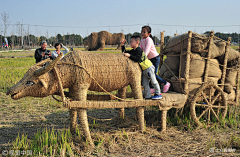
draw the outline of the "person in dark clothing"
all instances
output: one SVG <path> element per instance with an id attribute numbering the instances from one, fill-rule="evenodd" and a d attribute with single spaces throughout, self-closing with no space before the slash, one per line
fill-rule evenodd
<path id="1" fill-rule="evenodd" d="M 35 55 L 36 63 L 37 63 L 48 58 L 52 59 L 52 57 L 50 51 L 46 49 L 47 47 L 47 42 L 45 41 L 44 40 L 41 44 L 41 48 L 37 49 L 36 48 Z"/>
<path id="2" fill-rule="evenodd" d="M 124 45 L 120 46 L 122 47 L 122 51 L 124 54 L 124 56 L 128 57 L 132 60 L 136 62 L 141 62 L 142 52 L 143 52 L 141 48 L 140 47 L 136 47 L 136 48 L 129 51 L 126 50 Z M 124 41 L 126 40 L 122 41 L 122 42 L 126 42 Z"/>

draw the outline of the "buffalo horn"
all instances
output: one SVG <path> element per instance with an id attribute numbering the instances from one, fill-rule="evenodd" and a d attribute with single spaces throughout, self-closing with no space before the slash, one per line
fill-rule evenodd
<path id="1" fill-rule="evenodd" d="M 62 51 L 58 56 L 57 58 L 56 58 L 47 65 L 39 69 L 34 72 L 34 76 L 38 77 L 48 72 L 52 69 L 53 69 L 53 68 L 56 64 L 61 58 L 63 55 Z"/>

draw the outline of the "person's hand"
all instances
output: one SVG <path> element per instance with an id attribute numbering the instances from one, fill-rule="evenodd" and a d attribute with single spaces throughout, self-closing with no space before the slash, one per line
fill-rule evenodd
<path id="1" fill-rule="evenodd" d="M 60 43 L 60 46 L 63 47 L 63 45 L 64 44 Z"/>
<path id="2" fill-rule="evenodd" d="M 124 53 L 124 56 L 129 57 L 130 57 L 130 54 L 128 53 Z"/>
<path id="3" fill-rule="evenodd" d="M 42 55 L 43 58 L 45 56 L 45 52 L 43 52 Z"/>
<path id="4" fill-rule="evenodd" d="M 126 39 L 123 40 L 119 42 L 122 44 L 123 45 L 125 43 Z"/>

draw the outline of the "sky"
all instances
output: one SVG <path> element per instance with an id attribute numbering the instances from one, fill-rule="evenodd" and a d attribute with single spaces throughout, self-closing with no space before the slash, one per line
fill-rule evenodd
<path id="1" fill-rule="evenodd" d="M 90 35 L 91 32 L 98 32 L 104 30 L 114 33 L 118 33 L 122 32 L 125 34 L 137 32 L 141 32 L 141 27 L 148 24 L 152 29 L 152 35 L 159 36 L 161 31 L 165 31 L 165 34 L 171 36 L 175 33 L 182 34 L 190 30 L 194 32 L 201 33 L 212 30 L 216 32 L 229 33 L 240 32 L 239 8 L 240 4 L 240 0 L 20 0 L 2 0 L 0 14 L 4 12 L 9 15 L 9 22 L 10 24 L 7 30 L 7 34 L 8 36 L 13 34 L 18 35 L 19 28 L 16 24 L 18 23 L 23 24 L 24 33 L 30 32 L 28 33 L 38 36 L 45 36 L 50 37 L 59 34 L 65 35 L 68 34 L 79 34 L 84 37 Z M 2 33 L 4 24 L 2 19 L 0 19 L 0 33 Z"/>

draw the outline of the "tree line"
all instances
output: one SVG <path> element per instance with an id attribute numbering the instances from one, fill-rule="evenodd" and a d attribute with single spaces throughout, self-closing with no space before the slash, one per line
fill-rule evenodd
<path id="1" fill-rule="evenodd" d="M 217 38 L 218 37 L 226 41 L 228 37 L 231 37 L 232 38 L 231 42 L 233 43 L 237 43 L 240 42 L 239 39 L 240 41 L 240 34 L 236 33 L 223 33 L 217 32 L 214 34 Z M 141 37 L 141 33 L 137 32 L 135 32 L 132 34 L 130 33 L 125 35 L 125 37 L 128 43 L 130 43 L 130 37 L 133 35 L 140 35 Z M 153 38 L 153 41 L 155 45 L 160 44 L 160 39 L 156 36 L 151 37 Z M 172 37 L 170 36 L 164 36 L 164 43 L 166 44 L 169 40 Z M 204 32 L 206 33 L 202 33 L 204 34 L 208 34 L 211 32 L 209 31 Z M 160 36 L 160 33 L 159 34 Z"/>
<path id="2" fill-rule="evenodd" d="M 84 39 L 81 35 L 75 34 L 70 34 L 64 35 L 58 34 L 54 37 L 46 38 L 48 37 L 42 36 L 38 37 L 30 34 L 31 35 L 27 35 L 23 36 L 23 38 L 20 36 L 15 35 L 7 36 L 8 44 L 9 45 L 12 47 L 17 47 L 21 48 L 24 45 L 31 47 L 38 46 L 43 41 L 47 41 L 49 45 L 50 44 L 53 45 L 58 42 L 65 44 L 63 45 L 72 46 L 82 46 L 84 42 L 90 36 L 86 36 Z M 224 40 L 227 40 L 228 37 L 232 37 L 232 42 L 234 43 L 238 43 L 239 39 L 239 34 L 237 33 L 224 33 L 216 32 L 214 35 Z M 140 35 L 141 37 L 141 33 L 139 32 L 134 32 L 132 35 L 131 33 L 125 34 L 125 38 L 128 44 L 130 43 L 131 36 L 134 35 Z M 155 36 L 153 36 L 153 41 L 155 45 L 157 45 L 161 42 L 160 41 L 159 37 Z M 4 36 L 0 35 L 0 44 L 5 43 Z M 164 39 L 164 43 L 167 43 L 168 41 L 171 37 L 169 36 L 165 36 Z M 210 32 L 211 31 L 207 31 L 203 34 L 209 34 Z"/>
<path id="3" fill-rule="evenodd" d="M 19 47 L 23 46 L 24 45 L 32 47 L 40 45 L 41 42 L 43 41 L 47 41 L 49 45 L 50 44 L 53 45 L 58 42 L 61 43 L 65 44 L 63 45 L 67 45 L 72 46 L 70 45 L 77 46 L 81 46 L 83 43 L 83 39 L 81 35 L 74 34 L 66 35 L 57 34 L 56 37 L 52 37 L 48 38 L 44 36 L 37 37 L 33 35 L 29 34 L 31 35 L 23 36 L 24 37 L 14 35 L 8 36 L 6 37 L 8 41 L 8 45 L 12 46 L 13 47 Z M 0 44 L 5 43 L 4 36 L 0 35 Z M 23 45 L 22 44 L 23 42 Z"/>
<path id="4" fill-rule="evenodd" d="M 229 37 L 233 38 L 231 40 L 231 42 L 236 43 L 238 43 L 239 39 L 239 34 L 237 33 L 223 33 L 217 32 L 213 34 L 215 35 L 215 36 L 220 38 L 224 40 L 227 40 L 228 36 Z M 207 31 L 203 34 L 209 34 L 210 32 L 211 31 Z"/>
<path id="5" fill-rule="evenodd" d="M 141 35 L 141 33 L 139 32 L 134 32 L 132 35 L 131 33 L 125 34 L 125 38 L 128 44 L 129 42 L 130 44 L 131 36 L 136 35 L 142 36 Z M 160 39 L 158 37 L 154 36 L 152 37 L 153 39 L 153 41 L 155 45 L 159 44 L 160 43 Z"/>

